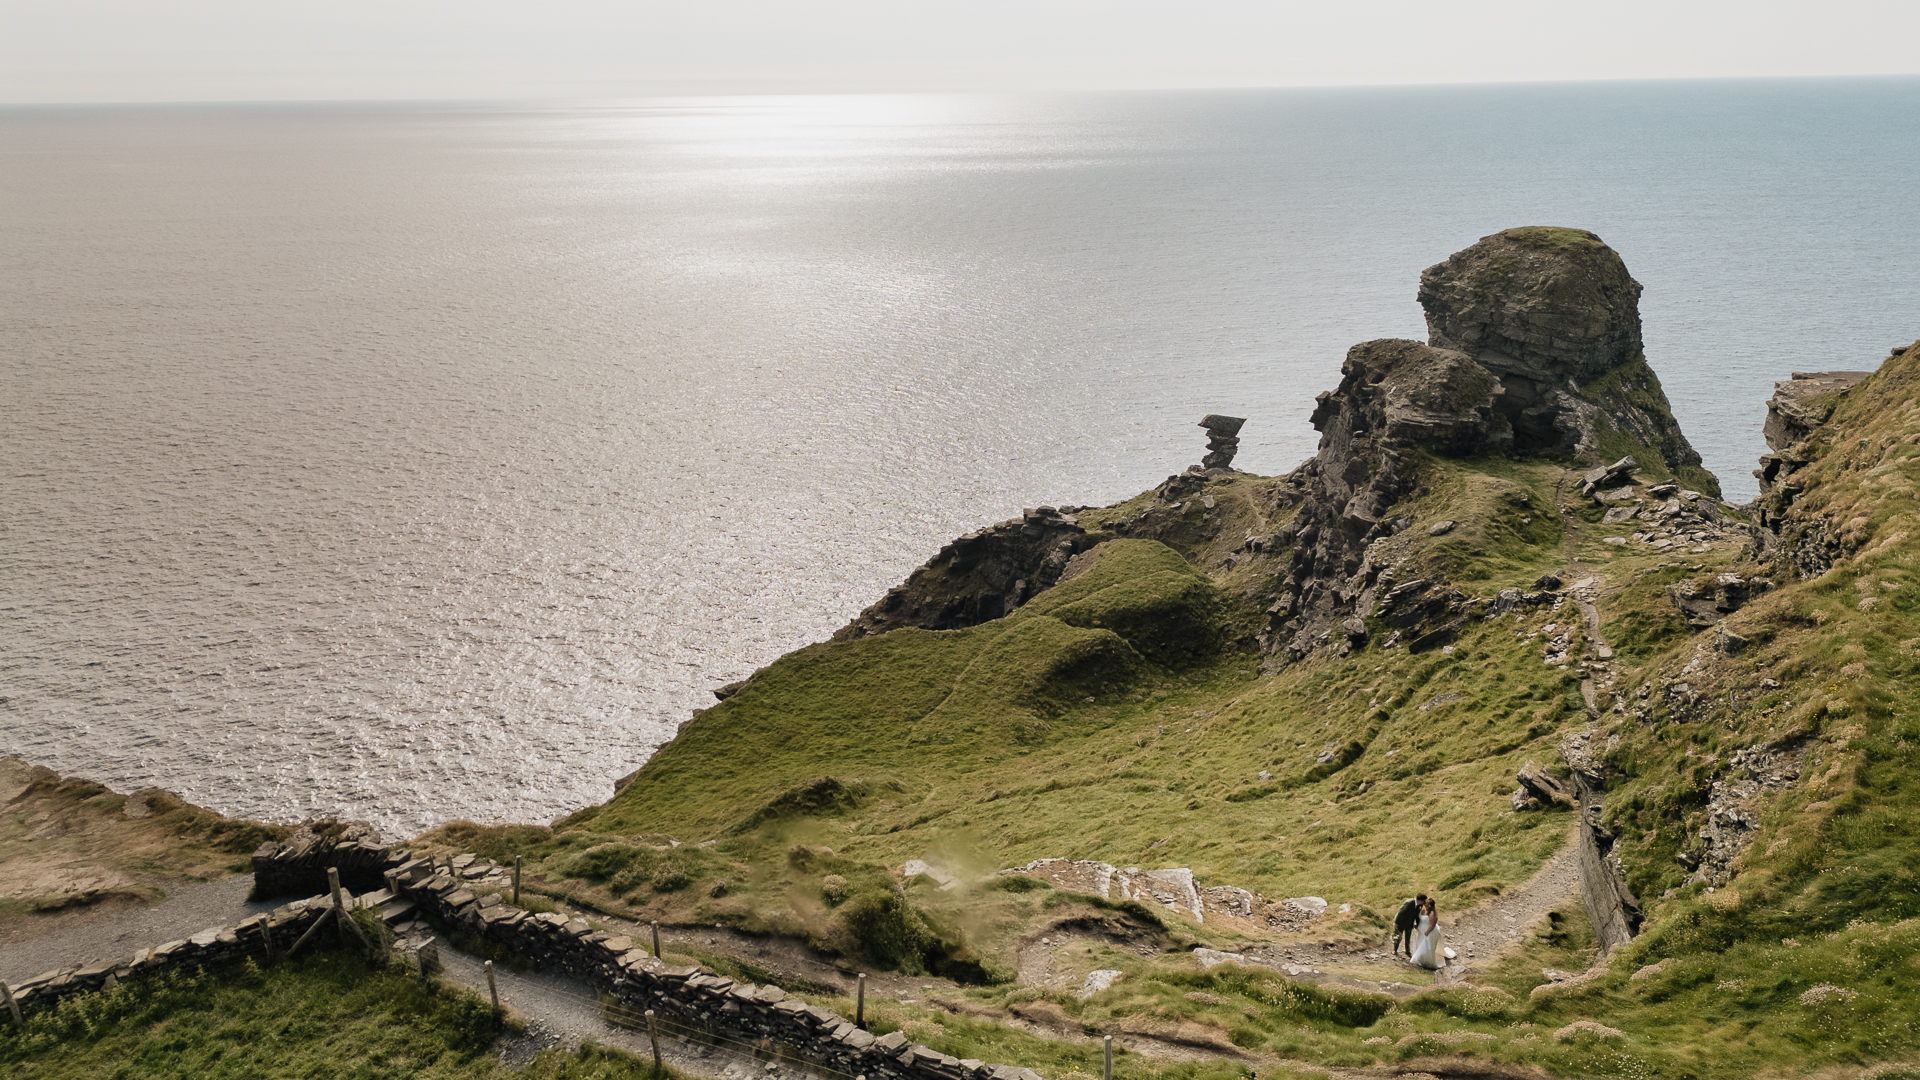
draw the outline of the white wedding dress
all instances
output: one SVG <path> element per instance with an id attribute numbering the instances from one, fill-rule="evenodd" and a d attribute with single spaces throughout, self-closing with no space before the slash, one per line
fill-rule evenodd
<path id="1" fill-rule="evenodd" d="M 1416 926 L 1410 959 L 1413 964 L 1431 970 L 1436 970 L 1445 964 L 1442 954 L 1442 934 L 1434 916 L 1423 913 Z"/>

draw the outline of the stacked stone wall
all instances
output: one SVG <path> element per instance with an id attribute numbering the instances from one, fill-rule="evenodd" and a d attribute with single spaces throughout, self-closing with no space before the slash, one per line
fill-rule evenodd
<path id="1" fill-rule="evenodd" d="M 307 896 L 328 891 L 327 869 L 338 868 L 341 884 L 355 893 L 368 892 L 382 888 L 384 872 L 401 860 L 396 850 L 382 843 L 370 827 L 356 823 L 318 828 L 304 826 L 286 841 L 268 841 L 252 855 L 256 897 Z"/>
<path id="2" fill-rule="evenodd" d="M 870 1080 L 1043 1080 L 1036 1072 L 1018 1067 L 950 1057 L 895 1033 L 877 1037 L 835 1012 L 794 999 L 776 986 L 739 982 L 697 967 L 667 965 L 630 938 L 593 930 L 586 922 L 551 913 L 534 913 L 506 902 L 505 869 L 468 854 L 442 861 L 414 858 L 398 848 L 380 848 L 380 861 L 368 861 L 385 890 L 359 901 L 390 913 L 402 907 L 505 948 L 548 970 L 564 973 L 611 997 L 624 1012 L 636 1015 L 650 1009 L 672 1023 L 744 1041 L 777 1043 L 804 1060 Z M 315 864 L 324 887 L 327 843 L 267 845 L 255 856 L 256 875 L 270 881 L 309 881 Z M 373 845 L 353 840 L 353 851 L 370 853 Z"/>
<path id="3" fill-rule="evenodd" d="M 166 971 L 186 972 L 232 964 L 251 958 L 263 963 L 284 955 L 333 905 L 330 897 L 322 895 L 284 905 L 270 912 L 254 915 L 233 926 L 210 928 L 194 935 L 136 952 L 124 960 L 98 962 L 75 968 L 55 969 L 8 987 L 24 1017 L 49 1009 L 68 997 L 110 988 L 120 982 L 144 980 Z M 6 1022 L 5 1010 L 0 1010 L 0 1022 Z"/>

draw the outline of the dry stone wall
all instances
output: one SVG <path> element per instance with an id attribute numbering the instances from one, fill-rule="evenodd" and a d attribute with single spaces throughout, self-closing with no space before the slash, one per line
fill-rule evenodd
<path id="1" fill-rule="evenodd" d="M 950 1057 L 895 1033 L 876 1037 L 838 1014 L 788 996 L 779 987 L 739 982 L 695 967 L 667 965 L 630 938 L 593 930 L 586 922 L 552 913 L 533 913 L 506 902 L 505 892 L 474 887 L 480 881 L 501 881 L 501 868 L 471 856 L 459 856 L 450 874 L 446 865 L 419 858 L 396 862 L 385 876 L 395 904 L 410 901 L 431 918 L 483 937 L 551 970 L 563 972 L 611 996 L 633 1013 L 651 1009 L 684 1025 L 751 1041 L 765 1039 L 787 1046 L 803 1059 L 870 1080 L 1043 1080 L 1030 1069 Z"/>
<path id="2" fill-rule="evenodd" d="M 145 979 L 166 971 L 186 972 L 231 964 L 251 958 L 263 963 L 284 954 L 333 906 L 330 896 L 319 895 L 249 917 L 234 926 L 210 928 L 188 938 L 171 941 L 139 951 L 122 960 L 98 962 L 79 967 L 52 970 L 8 987 L 23 1016 L 50 1009 L 68 997 L 110 988 L 120 982 Z M 367 900 L 348 897 L 348 904 L 359 905 Z"/>
<path id="3" fill-rule="evenodd" d="M 896 1033 L 876 1036 L 832 1011 L 792 998 L 776 986 L 738 982 L 697 967 L 667 965 L 627 937 L 595 931 L 582 921 L 551 913 L 533 913 L 504 901 L 508 870 L 468 853 L 442 863 L 416 857 L 349 829 L 305 831 L 288 843 L 264 845 L 254 856 L 257 886 L 263 895 L 319 880 L 324 888 L 328 866 L 351 863 L 359 881 L 370 875 L 383 886 L 360 896 L 343 892 L 348 909 L 372 909 L 389 925 L 423 915 L 507 948 L 549 970 L 563 972 L 615 998 L 632 1013 L 650 1009 L 683 1025 L 753 1042 L 768 1040 L 786 1046 L 802 1059 L 870 1080 L 1044 1080 L 1030 1069 L 950 1057 Z M 333 907 L 330 896 L 322 894 L 135 954 L 126 960 L 51 971 L 8 988 L 24 1015 L 50 1008 L 65 998 L 167 970 L 186 970 L 282 956 Z"/>

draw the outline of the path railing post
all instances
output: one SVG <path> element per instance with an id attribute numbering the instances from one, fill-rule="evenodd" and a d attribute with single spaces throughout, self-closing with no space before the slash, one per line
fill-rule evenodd
<path id="1" fill-rule="evenodd" d="M 1104 1059 L 1103 1074 L 1103 1080 L 1112 1080 L 1113 1050 L 1113 1038 L 1109 1035 L 1103 1037 L 1103 1055 Z"/>
<path id="2" fill-rule="evenodd" d="M 342 944 L 346 942 L 349 930 L 368 951 L 369 960 L 375 959 L 376 950 L 374 944 L 353 920 L 346 906 L 346 902 L 339 880 L 337 868 L 328 867 L 328 880 L 333 904 L 332 915 L 338 922 Z"/>
<path id="3" fill-rule="evenodd" d="M 489 959 L 484 965 L 494 1013 L 496 1020 L 501 1016 L 501 1010 L 493 962 Z"/>
<path id="4" fill-rule="evenodd" d="M 663 1067 L 658 1037 L 658 1029 L 654 1010 L 645 1010 L 645 1014 L 652 1051 L 653 1063 L 656 1076 L 661 1072 Z"/>
<path id="5" fill-rule="evenodd" d="M 860 973 L 857 978 L 856 1026 L 864 1028 L 864 1003 L 867 977 L 866 973 Z"/>

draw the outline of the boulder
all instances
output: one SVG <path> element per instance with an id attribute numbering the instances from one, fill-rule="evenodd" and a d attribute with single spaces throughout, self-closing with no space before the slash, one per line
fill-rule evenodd
<path id="1" fill-rule="evenodd" d="M 1610 465 L 1594 468 L 1582 476 L 1582 490 L 1584 494 L 1592 495 L 1601 490 L 1610 490 L 1627 484 L 1637 463 L 1633 455 L 1628 455 Z M 1668 489 L 1672 490 L 1672 485 L 1667 485 Z"/>
<path id="2" fill-rule="evenodd" d="M 1574 804 L 1574 791 L 1570 782 L 1555 777 L 1540 767 L 1536 761 L 1528 760 L 1517 775 L 1521 790 L 1544 806 L 1559 802 L 1570 805 Z M 1516 806 L 1520 800 L 1516 791 Z"/>

